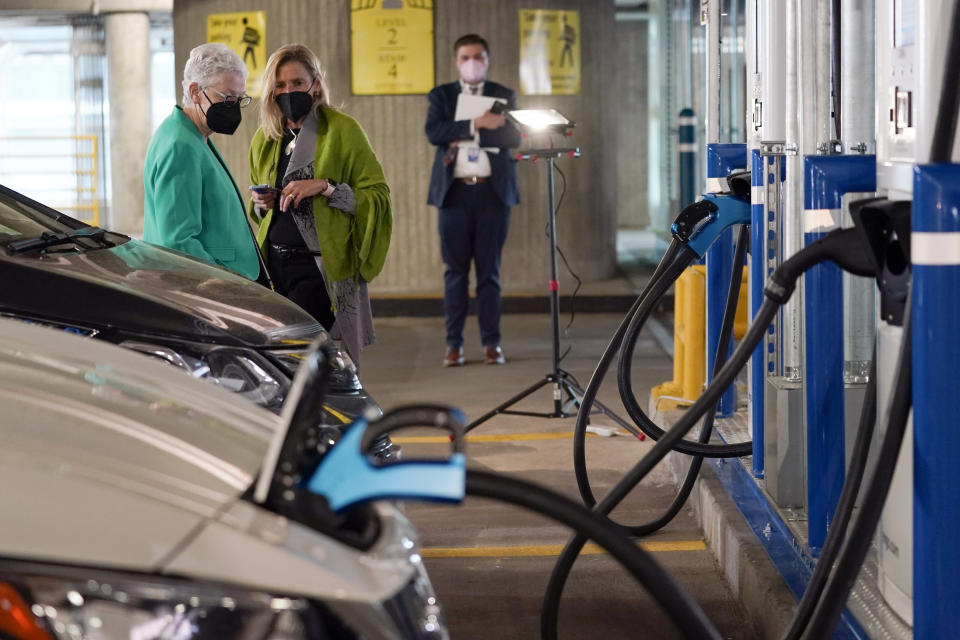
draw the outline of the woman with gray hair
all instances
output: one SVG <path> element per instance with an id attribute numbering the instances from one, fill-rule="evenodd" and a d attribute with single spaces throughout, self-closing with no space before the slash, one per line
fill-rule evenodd
<path id="1" fill-rule="evenodd" d="M 185 66 L 183 77 L 183 106 L 175 106 L 173 112 L 156 130 L 148 148 L 144 169 L 145 208 L 144 215 L 144 240 L 189 254 L 213 264 L 219 265 L 252 279 L 268 278 L 246 217 L 246 204 L 223 159 L 210 139 L 211 133 L 233 134 L 241 122 L 241 109 L 252 100 L 245 93 L 247 70 L 240 57 L 222 43 L 207 43 L 193 49 Z"/>
<path id="2" fill-rule="evenodd" d="M 375 340 L 367 285 L 383 268 L 392 233 L 392 202 L 382 168 L 359 122 L 331 105 L 325 76 L 315 53 L 301 44 L 283 46 L 271 55 L 265 68 L 259 127 L 250 146 L 250 180 L 253 185 L 252 212 L 261 218 L 258 236 L 276 290 L 301 306 L 325 326 L 334 338 L 342 341 L 350 357 L 359 364 L 360 351 Z"/>

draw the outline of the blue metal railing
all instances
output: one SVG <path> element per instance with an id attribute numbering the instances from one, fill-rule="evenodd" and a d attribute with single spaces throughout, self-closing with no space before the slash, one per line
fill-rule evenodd
<path id="1" fill-rule="evenodd" d="M 943 639 L 957 637 L 955 605 L 960 592 L 960 547 L 949 539 L 960 527 L 960 474 L 957 467 L 960 450 L 960 394 L 957 390 L 957 374 L 960 357 L 960 165 L 943 164 L 917 167 L 914 174 L 914 199 L 911 240 L 912 282 L 912 345 L 914 444 L 914 574 L 913 578 L 914 638 Z"/>
<path id="2" fill-rule="evenodd" d="M 842 271 L 835 263 L 829 262 L 812 267 L 804 276 L 804 311 L 807 453 L 808 543 L 812 553 L 816 556 L 822 547 L 841 492 L 845 474 L 844 442 L 843 323 Z M 806 247 L 840 226 L 843 194 L 851 192 L 874 191 L 876 187 L 876 163 L 873 155 L 851 156 L 807 156 L 804 161 L 804 239 Z"/>
<path id="3" fill-rule="evenodd" d="M 765 189 L 766 183 L 763 158 L 756 148 L 752 151 L 751 166 L 751 214 L 751 253 L 749 279 L 750 317 L 754 318 L 763 302 L 763 284 L 766 279 L 766 249 L 767 209 Z M 754 476 L 762 479 L 764 471 L 764 396 L 766 372 L 765 361 L 765 346 L 762 340 L 755 350 L 750 364 L 750 393 L 751 397 L 750 414 L 753 446 L 752 464 Z"/>
<path id="4" fill-rule="evenodd" d="M 722 234 L 707 252 L 706 261 L 707 268 L 706 299 L 706 370 L 708 383 L 712 378 L 717 349 L 733 259 L 733 230 L 729 229 Z M 715 193 L 725 190 L 722 179 L 735 170 L 745 170 L 748 166 L 747 162 L 746 145 L 742 143 L 712 143 L 707 145 L 707 193 Z M 735 400 L 732 385 L 721 397 L 716 416 L 722 418 L 731 416 L 735 410 Z M 732 340 L 730 347 L 727 357 L 733 352 Z"/>

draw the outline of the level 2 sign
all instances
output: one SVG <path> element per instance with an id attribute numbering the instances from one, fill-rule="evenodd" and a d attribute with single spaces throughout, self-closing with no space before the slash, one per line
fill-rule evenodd
<path id="1" fill-rule="evenodd" d="M 210 14 L 207 18 L 207 42 L 219 42 L 225 44 L 242 58 L 249 72 L 247 83 L 247 94 L 253 97 L 261 96 L 263 71 L 266 64 L 266 15 L 264 11 L 249 12 Z"/>
<path id="2" fill-rule="evenodd" d="M 433 0 L 351 0 L 351 28 L 352 90 L 355 95 L 409 94 L 422 94 L 430 91 L 434 84 L 433 13 Z"/>

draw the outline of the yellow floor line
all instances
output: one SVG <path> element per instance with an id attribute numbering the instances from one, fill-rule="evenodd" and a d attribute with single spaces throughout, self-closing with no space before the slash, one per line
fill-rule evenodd
<path id="1" fill-rule="evenodd" d="M 530 546 L 498 546 L 476 547 L 432 547 L 423 549 L 421 555 L 426 558 L 475 558 L 530 557 L 559 556 L 563 549 L 564 545 L 534 545 Z M 696 551 L 705 550 L 706 546 L 703 540 L 684 540 L 676 541 L 642 542 L 639 546 L 649 552 L 665 552 Z M 584 546 L 581 555 L 593 555 L 606 553 L 602 548 L 595 544 L 589 543 Z"/>
<path id="2" fill-rule="evenodd" d="M 501 434 L 473 435 L 467 436 L 467 442 L 480 443 L 522 441 L 551 440 L 572 439 L 574 432 L 564 433 L 535 433 Z M 407 436 L 405 437 L 392 437 L 393 442 L 400 444 L 442 444 L 451 442 L 448 436 Z M 586 437 L 600 437 L 592 433 L 587 433 Z M 632 435 L 625 432 L 619 432 L 618 435 Z"/>
<path id="3" fill-rule="evenodd" d="M 344 424 L 348 424 L 352 420 L 342 413 L 325 404 L 324 403 L 323 407 L 326 411 L 338 419 Z"/>

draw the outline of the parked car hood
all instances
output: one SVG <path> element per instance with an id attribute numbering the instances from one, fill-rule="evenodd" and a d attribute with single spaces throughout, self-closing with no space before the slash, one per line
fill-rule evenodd
<path id="1" fill-rule="evenodd" d="M 279 417 L 250 403 L 238 401 L 234 394 L 194 379 L 186 373 L 120 347 L 22 323 L 0 320 L 0 510 L 0 556 L 53 558 L 62 561 L 152 569 L 202 521 L 214 518 L 248 488 L 257 472 Z"/>
<path id="2" fill-rule="evenodd" d="M 381 532 L 374 547 L 362 552 L 242 500 L 259 470 L 280 417 L 177 369 L 120 347 L 46 328 L 0 319 L 0 550 L 0 557 L 81 566 L 168 573 L 342 601 L 341 606 L 385 600 L 409 584 L 420 560 L 414 561 L 416 532 L 402 514 L 388 502 L 376 505 Z"/>
<path id="3" fill-rule="evenodd" d="M 118 246 L 75 253 L 0 255 L 4 284 L 0 299 L 0 311 L 60 320 L 75 325 L 96 328 L 116 326 L 149 334 L 180 336 L 186 339 L 250 346 L 265 346 L 288 337 L 302 337 L 318 324 L 312 317 L 286 298 L 239 275 L 178 252 L 131 239 Z"/>

